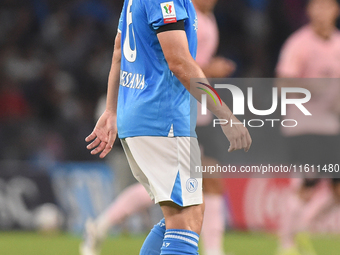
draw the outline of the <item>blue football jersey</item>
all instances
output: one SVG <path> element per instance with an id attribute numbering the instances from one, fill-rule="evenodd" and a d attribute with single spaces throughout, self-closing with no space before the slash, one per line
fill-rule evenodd
<path id="1" fill-rule="evenodd" d="M 196 120 L 196 101 L 169 69 L 155 31 L 162 26 L 184 19 L 185 29 L 191 54 L 195 59 L 197 47 L 197 16 L 191 0 L 175 0 L 171 1 L 161 0 L 125 0 L 119 23 L 118 29 L 121 34 L 121 46 L 122 52 L 117 115 L 118 134 L 120 138 L 139 136 L 196 136 L 195 130 Z"/>

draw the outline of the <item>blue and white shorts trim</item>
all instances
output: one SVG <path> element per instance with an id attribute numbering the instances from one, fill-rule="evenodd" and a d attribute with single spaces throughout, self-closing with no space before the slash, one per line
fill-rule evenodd
<path id="1" fill-rule="evenodd" d="M 202 188 L 202 178 L 190 178 L 190 165 L 201 165 L 200 152 L 199 146 L 196 138 L 190 137 L 163 137 L 141 136 L 139 137 L 131 137 L 122 139 L 122 144 L 133 174 L 138 181 L 145 187 L 152 199 L 155 199 L 155 203 L 166 201 L 171 201 L 183 207 L 203 203 Z"/>

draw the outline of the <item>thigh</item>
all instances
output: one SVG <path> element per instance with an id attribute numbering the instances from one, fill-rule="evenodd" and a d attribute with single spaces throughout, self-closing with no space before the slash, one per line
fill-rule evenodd
<path id="1" fill-rule="evenodd" d="M 137 181 L 141 183 L 147 191 L 151 199 L 154 200 L 154 196 L 150 188 L 149 180 L 148 179 L 141 169 L 133 156 L 129 146 L 124 138 L 123 140 L 122 138 L 121 142 L 126 156 L 133 175 L 137 180 Z"/>

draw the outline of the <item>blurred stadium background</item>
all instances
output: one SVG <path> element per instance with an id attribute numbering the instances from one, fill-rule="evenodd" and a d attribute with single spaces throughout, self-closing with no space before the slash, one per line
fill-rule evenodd
<path id="1" fill-rule="evenodd" d="M 96 110 L 101 97 L 106 91 L 106 82 L 112 55 L 113 41 L 123 0 L 1 0 L 0 5 L 0 139 L 1 143 L 0 152 L 0 254 L 8 255 L 25 254 L 77 254 L 85 219 L 99 215 L 123 188 L 133 181 L 119 144 L 108 160 L 100 161 L 86 150 L 84 138 L 90 133 L 95 122 Z M 281 47 L 288 36 L 306 22 L 305 7 L 306 0 L 219 0 L 215 13 L 220 29 L 220 47 L 218 53 L 235 61 L 238 67 L 234 77 L 275 77 L 274 70 Z M 226 206 L 227 228 L 234 232 L 226 233 L 226 250 L 235 254 L 273 254 L 276 247 L 275 231 L 280 217 L 284 211 L 282 204 L 288 189 L 288 179 L 242 179 L 238 180 L 226 180 Z M 114 249 L 117 254 L 137 254 L 146 232 L 162 216 L 157 206 L 149 210 L 129 218 L 120 226 L 112 230 L 113 237 L 105 243 L 103 254 L 111 254 Z M 332 235 L 314 235 L 313 241 L 319 254 L 339 254 L 340 243 L 337 235 L 340 231 L 339 210 L 316 225 L 318 232 Z M 267 149 L 267 158 L 274 158 L 279 151 Z M 257 136 L 268 136 L 268 133 L 258 133 Z M 274 136 L 281 137 L 277 129 Z"/>

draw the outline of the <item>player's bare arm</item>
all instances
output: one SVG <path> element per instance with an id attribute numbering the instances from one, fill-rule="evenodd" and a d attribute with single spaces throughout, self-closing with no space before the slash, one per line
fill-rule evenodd
<path id="1" fill-rule="evenodd" d="M 192 57 L 188 47 L 188 43 L 185 31 L 181 30 L 172 30 L 174 31 L 169 31 L 158 33 L 158 38 L 162 48 L 165 57 L 169 66 L 169 68 L 185 87 L 198 101 L 200 101 L 202 92 L 199 90 L 190 90 L 190 80 L 192 77 L 205 79 L 206 77 L 203 71 Z M 248 151 L 252 142 L 249 132 L 243 125 L 232 125 L 229 124 L 222 127 L 224 133 L 230 142 L 229 152 L 241 149 Z M 208 100 L 207 105 L 209 110 L 215 114 L 218 118 L 223 119 L 232 120 L 234 123 L 239 121 L 232 113 L 228 106 L 224 102 L 222 106 L 216 106 L 212 101 Z"/>
<path id="2" fill-rule="evenodd" d="M 117 104 L 119 85 L 120 70 L 121 58 L 121 33 L 117 33 L 112 60 L 112 62 L 108 80 L 108 87 L 107 96 L 106 109 L 102 115 L 99 119 L 93 131 L 85 140 L 87 142 L 91 142 L 87 147 L 87 149 L 91 150 L 91 154 L 97 154 L 101 152 L 100 158 L 104 158 L 111 150 L 117 135 L 117 126 L 116 122 L 117 116 Z"/>

